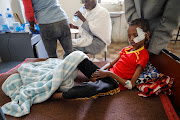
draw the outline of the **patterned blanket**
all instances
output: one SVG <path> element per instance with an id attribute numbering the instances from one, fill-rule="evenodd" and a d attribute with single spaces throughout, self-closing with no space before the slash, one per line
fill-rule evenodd
<path id="1" fill-rule="evenodd" d="M 162 75 L 164 76 L 159 76 L 158 78 L 149 80 L 146 82 L 142 84 L 138 85 L 137 86 L 137 87 L 139 90 L 137 94 L 140 96 L 145 97 L 151 96 L 154 95 L 159 95 L 159 93 L 164 93 L 168 95 L 171 95 L 172 93 L 171 86 L 172 88 L 173 82 L 173 78 L 171 78 L 168 76 Z"/>
<path id="2" fill-rule="evenodd" d="M 22 116 L 30 113 L 30 108 L 33 104 L 40 103 L 46 100 L 58 89 L 61 91 L 66 91 L 71 88 L 74 84 L 74 80 L 77 75 L 78 72 L 77 65 L 86 58 L 88 58 L 88 56 L 82 52 L 78 51 L 76 51 L 67 56 L 64 60 L 53 58 L 51 58 L 45 61 L 39 62 L 29 63 L 25 63 L 20 66 L 18 70 L 19 73 L 11 74 L 13 75 L 9 76 L 2 86 L 2 89 L 5 94 L 10 97 L 12 101 L 2 106 L 2 109 L 5 114 L 17 117 L 21 117 Z"/>

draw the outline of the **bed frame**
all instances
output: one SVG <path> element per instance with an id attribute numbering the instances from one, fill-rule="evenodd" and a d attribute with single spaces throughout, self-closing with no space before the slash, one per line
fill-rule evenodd
<path id="1" fill-rule="evenodd" d="M 162 73 L 171 77 L 174 78 L 174 82 L 172 92 L 173 90 L 173 96 L 171 98 L 173 102 L 178 108 L 179 110 L 180 108 L 180 58 L 172 53 L 168 51 L 165 49 L 163 49 L 160 55 L 156 56 L 153 57 L 150 62 L 157 68 L 158 72 Z"/>
<path id="2" fill-rule="evenodd" d="M 33 120 L 37 119 L 48 120 L 54 120 L 58 119 L 63 120 L 121 120 L 120 119 L 124 120 L 131 119 L 135 120 L 144 119 L 148 120 L 157 119 L 161 119 L 165 120 L 170 119 L 179 119 L 179 118 L 174 109 L 170 100 L 166 95 L 162 94 L 158 96 L 153 96 L 145 98 L 137 96 L 137 91 L 138 91 L 135 87 L 133 90 L 128 90 L 122 91 L 116 95 L 103 97 L 98 97 L 97 99 L 81 100 L 48 100 L 42 103 L 38 104 L 34 104 L 31 108 L 31 113 L 20 118 L 16 118 L 11 116 L 6 115 L 7 120 Z M 151 59 L 151 63 L 156 67 L 158 71 L 167 75 L 174 78 L 173 91 L 172 101 L 179 110 L 180 108 L 180 65 L 179 58 L 166 50 L 163 50 L 159 56 L 155 56 Z M 3 83 L 7 77 L 16 72 L 19 65 L 11 70 L 6 73 L 0 74 L 0 87 Z M 0 88 L 0 106 L 1 106 L 10 101 L 10 98 L 3 93 Z M 78 84 L 84 81 L 89 81 L 81 72 L 79 72 L 77 78 L 75 79 L 75 83 Z M 23 62 L 33 62 L 42 61 L 46 59 L 28 58 Z M 95 64 L 101 67 L 108 62 L 103 61 L 101 62 L 95 62 Z"/>

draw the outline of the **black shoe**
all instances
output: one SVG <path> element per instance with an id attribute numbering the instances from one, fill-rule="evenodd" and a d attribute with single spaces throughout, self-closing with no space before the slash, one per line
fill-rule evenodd
<path id="1" fill-rule="evenodd" d="M 116 82 L 113 78 L 109 77 L 107 77 L 100 80 L 110 85 L 108 86 L 110 87 L 100 90 L 98 94 L 99 96 L 112 95 L 116 94 L 120 92 L 119 86 L 117 82 L 117 80 Z"/>

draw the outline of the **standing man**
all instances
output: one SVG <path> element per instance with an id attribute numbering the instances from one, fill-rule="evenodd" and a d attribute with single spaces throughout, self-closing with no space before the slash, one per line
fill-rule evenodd
<path id="1" fill-rule="evenodd" d="M 30 24 L 30 31 L 31 29 L 34 33 L 35 31 L 35 26 L 34 28 L 35 22 L 35 18 L 36 18 L 40 28 L 40 34 L 44 44 L 49 57 L 52 58 L 57 58 L 56 50 L 57 48 L 57 39 L 59 40 L 65 52 L 63 57 L 65 57 L 72 52 L 72 45 L 71 34 L 69 24 L 67 20 L 67 16 L 63 9 L 61 7 L 58 2 L 58 0 L 23 0 L 24 7 L 25 9 L 25 13 L 26 17 Z"/>
<path id="2" fill-rule="evenodd" d="M 135 19 L 140 18 L 148 19 L 150 24 L 151 41 L 150 42 L 148 50 L 150 53 L 158 55 L 161 51 L 162 49 L 166 48 L 168 43 L 172 38 L 172 34 L 173 30 L 177 27 L 180 19 L 180 9 L 179 4 L 180 6 L 180 0 L 126 0 L 124 1 L 125 5 L 125 14 L 127 21 L 128 22 L 129 22 Z"/>
<path id="3" fill-rule="evenodd" d="M 88 53 L 94 55 L 98 54 L 100 52 L 104 49 L 106 48 L 106 46 L 110 45 L 111 41 L 111 32 L 112 28 L 111 19 L 109 14 L 108 11 L 97 3 L 97 0 L 85 0 L 85 4 L 84 5 L 87 11 L 86 15 L 84 17 L 79 11 L 75 13 L 83 22 L 83 23 L 79 29 L 80 33 L 80 38 L 72 40 L 72 43 L 75 50 L 79 50 L 82 51 L 87 54 Z M 71 28 L 77 28 L 77 26 L 75 26 L 72 24 L 71 23 Z"/>

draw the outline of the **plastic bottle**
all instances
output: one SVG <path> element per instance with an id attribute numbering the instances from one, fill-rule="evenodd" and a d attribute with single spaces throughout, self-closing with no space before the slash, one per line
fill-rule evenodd
<path id="1" fill-rule="evenodd" d="M 76 22 L 80 19 L 79 18 L 78 16 L 73 16 L 73 18 L 72 18 L 74 22 Z M 79 11 L 83 14 L 85 7 L 86 6 L 84 6 L 80 8 Z"/>
<path id="2" fill-rule="evenodd" d="M 15 31 L 14 30 L 13 25 L 14 19 L 13 14 L 9 9 L 8 7 L 7 10 L 5 14 L 6 14 L 6 17 L 7 23 L 11 32 Z"/>
<path id="3" fill-rule="evenodd" d="M 5 21 L 5 19 L 1 13 L 0 16 L 0 32 L 2 33 L 9 32 L 9 30 L 8 26 Z"/>
<path id="4" fill-rule="evenodd" d="M 3 31 L 2 27 L 3 17 L 1 13 L 0 16 L 0 33 L 4 32 Z"/>

